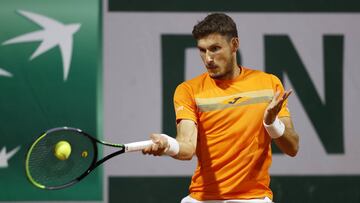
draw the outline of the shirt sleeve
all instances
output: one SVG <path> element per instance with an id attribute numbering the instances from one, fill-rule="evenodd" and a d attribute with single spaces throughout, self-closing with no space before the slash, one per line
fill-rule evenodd
<path id="1" fill-rule="evenodd" d="M 196 104 L 194 98 L 193 92 L 191 88 L 188 84 L 184 83 L 182 83 L 176 88 L 174 96 L 174 105 L 176 117 L 176 121 L 177 123 L 181 121 L 183 119 L 188 119 L 193 121 L 197 124 Z"/>
<path id="2" fill-rule="evenodd" d="M 275 91 L 280 91 L 280 95 L 282 95 L 284 92 L 285 91 L 283 86 L 279 78 L 274 75 L 272 75 L 272 79 L 273 83 L 274 94 L 277 92 Z M 278 115 L 279 119 L 281 117 L 290 117 L 290 112 L 288 108 L 288 98 L 283 104 L 281 109 Z"/>

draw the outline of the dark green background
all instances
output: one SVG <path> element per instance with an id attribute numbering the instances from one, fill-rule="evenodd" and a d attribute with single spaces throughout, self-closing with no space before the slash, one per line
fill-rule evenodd
<path id="1" fill-rule="evenodd" d="M 0 201 L 14 201 L 63 200 L 102 200 L 102 169 L 97 170 L 82 183 L 68 189 L 55 191 L 45 191 L 34 187 L 26 179 L 24 166 L 25 154 L 31 143 L 47 129 L 62 126 L 70 126 L 80 128 L 93 135 L 101 138 L 101 123 L 98 122 L 98 118 L 102 118 L 101 93 L 102 88 L 100 63 L 101 59 L 101 9 L 99 0 L 82 0 L 74 1 L 70 0 L 54 1 L 1 0 L 0 5 L 0 67 L 11 73 L 14 77 L 0 77 L 0 149 L 6 146 L 8 152 L 20 145 L 20 150 L 10 159 L 8 168 L 0 168 Z M 65 24 L 81 23 L 80 29 L 73 37 L 73 54 L 67 81 L 63 81 L 63 70 L 62 59 L 59 47 L 55 47 L 32 60 L 28 60 L 38 47 L 40 42 L 32 42 L 3 45 L 1 44 L 5 41 L 21 35 L 42 29 L 39 25 L 18 13 L 18 9 L 43 15 Z"/>
<path id="2" fill-rule="evenodd" d="M 294 176 L 290 177 L 282 176 L 273 176 L 271 180 L 271 188 L 274 193 L 274 197 L 273 201 L 276 203 L 356 203 L 360 202 L 360 187 L 358 184 L 360 181 L 360 177 L 346 176 Z M 127 202 L 136 203 L 149 203 L 153 202 L 160 203 L 180 203 L 181 199 L 188 195 L 187 189 L 191 179 L 188 177 L 109 177 L 109 203 Z"/>
<path id="3" fill-rule="evenodd" d="M 187 0 L 180 1 L 180 0 L 173 1 L 161 0 L 145 1 L 147 0 L 124 0 L 120 1 L 116 0 L 108 0 L 109 3 L 108 10 L 112 12 L 124 11 L 141 12 L 145 11 L 148 12 L 208 12 L 212 11 L 233 12 L 307 12 L 360 12 L 360 5 L 359 1 L 353 0 L 347 0 L 343 1 L 337 0 L 304 0 L 300 1 L 294 0 L 275 0 L 271 1 L 263 0 L 254 0 L 250 1 L 242 0 L 228 0 L 224 1 L 212 0 L 199 0 L 195 1 Z"/>

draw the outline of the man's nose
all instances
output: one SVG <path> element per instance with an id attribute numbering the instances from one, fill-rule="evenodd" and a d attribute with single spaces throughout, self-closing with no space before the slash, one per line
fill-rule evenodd
<path id="1" fill-rule="evenodd" d="M 212 53 L 208 51 L 206 53 L 206 61 L 207 63 L 215 61 L 214 60 L 214 58 Z"/>

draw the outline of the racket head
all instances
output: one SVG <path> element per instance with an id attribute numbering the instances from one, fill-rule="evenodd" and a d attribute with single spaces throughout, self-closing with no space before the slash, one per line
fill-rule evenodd
<path id="1" fill-rule="evenodd" d="M 96 163 L 98 155 L 97 140 L 81 130 L 76 128 L 64 127 L 57 128 L 54 128 L 47 131 L 36 139 L 29 148 L 25 160 L 25 169 L 28 180 L 35 186 L 42 189 L 48 189 L 52 190 L 57 189 L 61 189 L 72 185 L 78 182 L 88 174 L 89 174 Z M 55 145 L 61 141 L 65 141 L 69 143 L 71 147 L 71 152 L 69 157 L 65 160 L 61 160 L 55 156 Z"/>

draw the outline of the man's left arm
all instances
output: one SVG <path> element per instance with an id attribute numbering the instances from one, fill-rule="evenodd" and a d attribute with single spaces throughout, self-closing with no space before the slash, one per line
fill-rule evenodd
<path id="1" fill-rule="evenodd" d="M 293 157 L 297 154 L 299 147 L 299 135 L 295 132 L 292 121 L 290 116 L 288 117 L 282 117 L 278 118 L 278 115 L 285 102 L 292 92 L 292 90 L 289 91 L 286 91 L 281 95 L 279 91 L 277 91 L 272 100 L 266 109 L 264 113 L 264 124 L 265 128 L 270 136 L 274 141 L 281 151 L 286 154 Z"/>
<path id="2" fill-rule="evenodd" d="M 279 120 L 284 123 L 285 127 L 285 129 L 284 133 L 281 137 L 273 139 L 273 140 L 279 149 L 284 153 L 288 155 L 293 157 L 296 156 L 297 153 L 299 148 L 299 137 L 295 131 L 293 125 L 291 118 L 292 117 L 280 117 Z"/>

